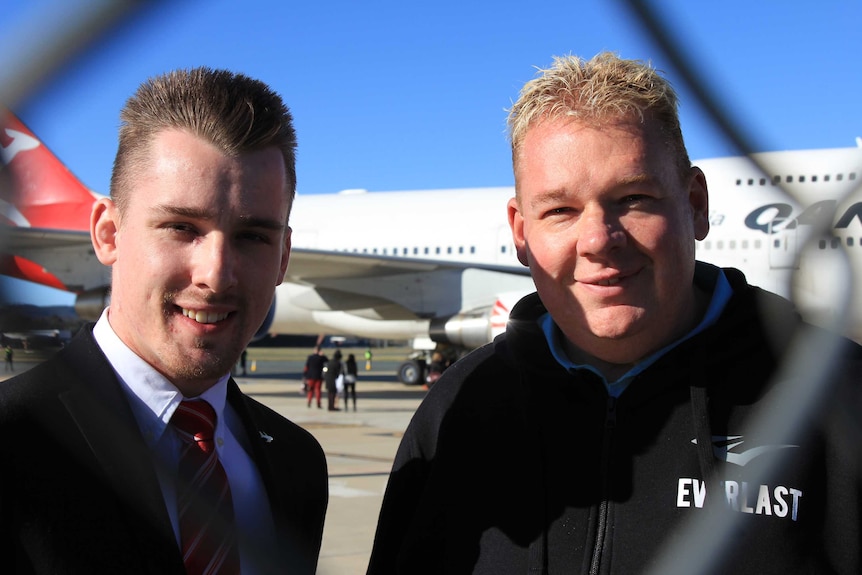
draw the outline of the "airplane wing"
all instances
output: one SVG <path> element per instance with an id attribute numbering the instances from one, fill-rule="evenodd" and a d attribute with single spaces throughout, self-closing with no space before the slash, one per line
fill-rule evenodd
<path id="1" fill-rule="evenodd" d="M 290 263 L 285 278 L 299 282 L 313 279 L 378 277 L 398 274 L 428 272 L 445 269 L 456 270 L 474 269 L 526 276 L 530 276 L 528 267 L 516 268 L 509 265 L 499 265 L 471 262 L 426 259 L 401 256 L 384 256 L 294 247 L 291 252 Z"/>
<path id="2" fill-rule="evenodd" d="M 0 226 L 0 245 L 2 249 L 0 256 L 0 274 L 6 275 L 64 290 L 78 293 L 96 289 L 104 289 L 110 282 L 110 269 L 102 265 L 96 257 L 91 244 L 89 233 L 84 231 L 21 227 Z"/>
<path id="3" fill-rule="evenodd" d="M 4 250 L 17 253 L 21 251 L 46 250 L 75 246 L 85 248 L 91 245 L 89 232 L 81 231 L 38 228 L 25 228 L 0 226 L 0 243 Z"/>
<path id="4" fill-rule="evenodd" d="M 295 248 L 292 252 L 284 283 L 295 286 L 291 289 L 291 305 L 311 311 L 338 311 L 381 320 L 401 320 L 444 317 L 480 309 L 490 309 L 500 293 L 512 291 L 522 293 L 533 290 L 528 268 L 435 260 L 397 256 L 384 256 Z"/>

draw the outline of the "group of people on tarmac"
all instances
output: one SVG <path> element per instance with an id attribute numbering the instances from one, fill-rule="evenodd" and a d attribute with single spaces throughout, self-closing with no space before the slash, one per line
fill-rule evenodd
<path id="1" fill-rule="evenodd" d="M 327 411 L 341 411 L 338 405 L 339 397 L 344 396 L 344 410 L 348 411 L 352 399 L 353 411 L 357 410 L 356 386 L 358 375 L 358 369 L 356 359 L 353 353 L 348 354 L 346 361 L 342 362 L 343 355 L 340 349 L 336 349 L 331 359 L 326 357 L 319 344 L 307 358 L 303 372 L 303 387 L 307 396 L 308 408 L 316 400 L 317 407 L 322 409 L 322 388 L 325 383 L 327 395 Z"/>
<path id="2" fill-rule="evenodd" d="M 384 494 L 368 574 L 517 573 L 862 573 L 862 454 L 859 423 L 862 346 L 804 323 L 790 302 L 749 284 L 741 272 L 695 262 L 695 241 L 705 238 L 711 225 L 706 177 L 688 158 L 679 123 L 677 96 L 667 80 L 648 64 L 604 52 L 592 58 L 560 57 L 524 86 L 508 117 L 516 192 L 505 208 L 518 258 L 531 272 L 536 289 L 513 308 L 504 334 L 453 364 L 435 381 L 404 434 Z M 199 68 L 169 72 L 145 81 L 123 107 L 109 197 L 96 199 L 89 221 L 94 255 L 112 271 L 111 302 L 100 317 L 49 360 L 0 384 L 0 554 L 8 573 L 284 573 L 315 574 L 329 495 L 325 454 L 313 435 L 242 392 L 229 374 L 269 311 L 276 285 L 284 280 L 291 247 L 289 219 L 296 187 L 296 137 L 289 109 L 265 83 L 231 71 Z M 781 367 L 804 352 L 820 355 L 823 368 L 803 383 L 816 390 L 797 424 L 785 433 L 779 420 L 795 376 Z M 334 411 L 338 376 L 356 376 L 355 359 L 327 358 L 318 349 L 309 359 L 307 400 L 320 406 L 323 381 Z M 764 411 L 775 426 L 754 426 Z M 662 569 L 668 554 L 683 567 Z"/>

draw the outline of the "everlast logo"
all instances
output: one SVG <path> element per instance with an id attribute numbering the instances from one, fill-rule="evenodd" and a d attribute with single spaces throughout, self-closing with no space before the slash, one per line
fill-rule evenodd
<path id="1" fill-rule="evenodd" d="M 743 481 L 739 482 L 727 480 L 721 482 L 721 486 L 724 490 L 724 500 L 728 508 L 734 511 L 747 514 L 765 515 L 797 521 L 802 491 L 796 488 L 780 485 L 753 485 Z M 706 483 L 695 478 L 679 478 L 677 492 L 677 507 L 688 507 L 703 508 L 706 500 Z"/>
<path id="2" fill-rule="evenodd" d="M 745 224 L 749 229 L 762 231 L 767 234 L 793 229 L 800 225 L 819 225 L 835 221 L 834 229 L 840 229 L 847 228 L 857 218 L 862 224 L 862 202 L 853 203 L 836 221 L 837 200 L 824 200 L 812 204 L 794 219 L 789 219 L 793 212 L 793 207 L 785 203 L 773 203 L 762 206 L 749 213 L 745 220 Z"/>

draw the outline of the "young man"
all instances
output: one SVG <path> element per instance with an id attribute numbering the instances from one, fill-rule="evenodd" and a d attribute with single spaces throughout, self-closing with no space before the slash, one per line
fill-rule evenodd
<path id="1" fill-rule="evenodd" d="M 101 262 L 112 267 L 112 302 L 95 325 L 84 330 L 53 358 L 0 387 L 0 461 L 0 549 L 10 573 L 315 573 L 327 500 L 327 470 L 322 450 L 310 434 L 240 392 L 229 373 L 267 313 L 287 266 L 290 247 L 289 214 L 295 190 L 295 136 L 291 116 L 280 97 L 261 82 L 230 72 L 201 68 L 174 72 L 146 81 L 125 105 L 109 198 L 96 201 L 91 218 L 92 245 Z"/>
<path id="2" fill-rule="evenodd" d="M 713 562 L 675 572 L 754 573 L 860 572 L 860 452 L 852 423 L 859 409 L 860 348 L 846 340 L 820 395 L 829 399 L 786 443 L 773 436 L 774 429 L 752 429 L 754 412 L 779 406 L 774 396 L 784 388 L 773 378 L 790 355 L 794 338 L 814 330 L 800 321 L 789 302 L 748 285 L 740 272 L 695 262 L 695 241 L 708 233 L 708 193 L 703 172 L 690 165 L 679 127 L 676 96 L 667 82 L 647 65 L 603 53 L 590 60 L 563 57 L 525 86 L 509 115 L 517 196 L 508 203 L 509 222 L 520 261 L 530 268 L 537 290 L 513 308 L 506 334 L 447 369 L 419 408 L 401 443 L 385 497 L 368 573 L 641 573 L 661 565 L 663 551 L 684 534 L 689 521 L 705 517 L 737 519 L 716 548 L 708 549 L 702 540 L 687 546 Z"/>

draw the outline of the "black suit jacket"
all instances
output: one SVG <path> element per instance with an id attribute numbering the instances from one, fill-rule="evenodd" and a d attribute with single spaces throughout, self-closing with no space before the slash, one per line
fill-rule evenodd
<path id="1" fill-rule="evenodd" d="M 154 458 L 144 442 L 125 395 L 112 368 L 94 340 L 91 327 L 84 330 L 51 359 L 14 378 L 0 384 L 0 573 L 181 574 L 185 571 L 156 474 Z M 251 455 L 261 474 L 273 512 L 282 554 L 277 557 L 257 557 L 273 573 L 315 573 L 328 497 L 326 462 L 321 448 L 312 435 L 241 392 L 233 380 L 229 381 L 227 402 L 238 412 L 252 445 Z"/>

